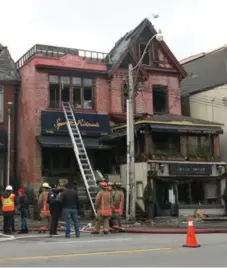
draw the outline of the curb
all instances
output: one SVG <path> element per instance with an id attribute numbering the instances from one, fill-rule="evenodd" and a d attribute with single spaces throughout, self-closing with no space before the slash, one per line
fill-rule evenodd
<path id="1" fill-rule="evenodd" d="M 187 229 L 143 229 L 136 229 L 124 228 L 126 229 L 122 230 L 122 233 L 147 234 L 187 234 Z M 195 233 L 198 234 L 208 234 L 223 233 L 227 233 L 227 228 L 210 228 L 206 229 L 195 229 Z M 48 232 L 48 230 L 42 230 L 39 228 L 31 228 L 30 227 L 29 232 L 38 232 L 40 231 L 46 233 L 44 232 Z M 93 228 L 81 228 L 80 232 L 84 232 L 88 233 L 93 231 Z M 65 228 L 58 228 L 57 231 L 62 232 L 66 231 L 65 230 Z"/>
<path id="2" fill-rule="evenodd" d="M 177 229 L 125 229 L 124 232 L 127 233 L 144 234 L 187 234 L 187 230 Z M 210 234 L 223 233 L 227 233 L 227 228 L 224 228 L 220 229 L 195 229 L 195 233 L 198 234 Z"/>

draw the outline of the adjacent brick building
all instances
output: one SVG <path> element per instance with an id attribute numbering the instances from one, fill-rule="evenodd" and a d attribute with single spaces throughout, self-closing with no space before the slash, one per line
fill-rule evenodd
<path id="1" fill-rule="evenodd" d="M 31 184 L 39 186 L 44 177 L 67 177 L 76 175 L 72 146 L 66 129 L 61 107 L 61 102 L 69 101 L 73 104 L 78 122 L 79 122 L 85 145 L 90 152 L 90 158 L 95 169 L 100 169 L 105 173 L 112 173 L 112 165 L 122 165 L 122 160 L 117 159 L 121 152 L 124 164 L 126 151 L 125 142 L 126 129 L 125 125 L 126 113 L 126 100 L 128 84 L 128 64 L 131 63 L 135 66 L 145 49 L 147 42 L 156 32 L 149 20 L 145 19 L 134 29 L 118 40 L 112 50 L 108 53 L 103 53 L 67 48 L 42 45 L 36 45 L 27 52 L 17 63 L 22 81 L 19 102 L 19 141 L 18 172 L 24 184 Z M 207 162 L 209 157 L 199 155 L 198 148 L 204 147 L 203 138 L 209 140 L 209 147 L 212 152 L 209 161 L 217 161 L 220 161 L 219 148 L 219 135 L 222 131 L 222 125 L 181 116 L 180 82 L 186 76 L 186 72 L 174 56 L 164 41 L 160 42 L 153 40 L 141 64 L 134 74 L 137 92 L 135 100 L 136 138 L 136 153 L 142 153 L 136 161 L 158 161 L 163 160 L 163 149 L 167 151 L 164 158 L 175 163 L 188 161 Z M 166 170 L 165 177 L 170 178 L 177 175 L 170 175 Z M 116 142 L 116 138 L 122 137 L 122 141 Z M 189 154 L 194 147 L 194 156 Z M 220 162 L 216 162 L 212 165 L 217 165 Z M 61 165 L 62 172 L 58 171 Z M 109 124 L 113 127 L 110 131 Z M 189 144 L 192 139 L 194 144 Z M 111 143 L 115 143 L 114 149 Z M 215 168 L 213 175 L 217 173 Z"/>
<path id="2" fill-rule="evenodd" d="M 12 104 L 11 122 L 10 149 L 10 182 L 15 186 L 17 186 L 16 165 L 17 141 L 17 98 L 19 90 L 20 82 L 20 78 L 14 62 L 11 56 L 7 47 L 0 44 L 0 187 L 5 186 L 7 181 L 7 154 L 8 120 L 8 103 L 11 102 Z"/>

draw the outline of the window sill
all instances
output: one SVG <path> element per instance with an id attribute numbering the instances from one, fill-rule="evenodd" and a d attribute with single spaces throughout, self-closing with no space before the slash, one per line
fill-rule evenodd
<path id="1" fill-rule="evenodd" d="M 73 108 L 74 111 L 81 113 L 97 113 L 95 109 L 91 109 L 79 108 Z M 52 108 L 53 107 L 49 107 L 45 110 L 50 111 L 62 111 L 64 110 L 60 107 Z"/>

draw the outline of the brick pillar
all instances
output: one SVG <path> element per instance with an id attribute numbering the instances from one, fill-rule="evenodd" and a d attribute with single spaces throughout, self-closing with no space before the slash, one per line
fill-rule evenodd
<path id="1" fill-rule="evenodd" d="M 181 153 L 183 156 L 187 156 L 187 143 L 188 141 L 187 136 L 181 136 L 180 139 L 181 149 Z"/>
<path id="2" fill-rule="evenodd" d="M 34 181 L 32 186 L 35 192 L 38 191 L 38 190 L 42 183 L 43 182 L 42 177 L 42 152 L 40 144 L 36 141 L 35 148 L 36 152 L 34 160 Z"/>
<path id="3" fill-rule="evenodd" d="M 215 135 L 214 137 L 213 135 L 213 149 L 215 157 L 220 157 L 220 139 L 219 135 Z"/>
<path id="4" fill-rule="evenodd" d="M 153 133 L 147 132 L 145 132 L 144 135 L 144 151 L 147 156 L 151 155 L 151 154 L 153 150 L 152 134 Z"/>

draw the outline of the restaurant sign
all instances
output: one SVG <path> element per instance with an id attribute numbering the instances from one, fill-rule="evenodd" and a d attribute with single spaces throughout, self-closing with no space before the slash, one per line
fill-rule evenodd
<path id="1" fill-rule="evenodd" d="M 82 135 L 108 135 L 110 132 L 110 128 L 108 115 L 100 114 L 91 114 L 75 113 L 74 115 L 78 126 Z M 42 135 L 68 135 L 67 123 L 66 120 L 65 116 L 63 112 L 43 111 L 41 113 L 41 129 Z M 73 122 L 71 125 L 74 126 Z"/>
<path id="2" fill-rule="evenodd" d="M 169 175 L 182 176 L 210 176 L 212 172 L 211 165 L 207 164 L 185 164 L 175 163 L 173 164 L 169 164 Z"/>

